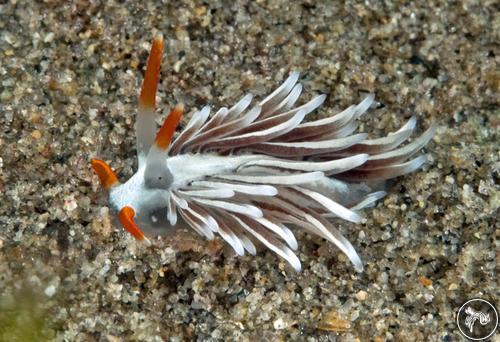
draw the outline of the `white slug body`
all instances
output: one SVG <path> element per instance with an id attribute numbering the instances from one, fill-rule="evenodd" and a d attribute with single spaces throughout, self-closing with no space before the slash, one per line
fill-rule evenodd
<path id="1" fill-rule="evenodd" d="M 161 37 L 154 41 L 141 94 L 136 132 L 138 145 L 139 169 L 126 183 L 120 184 L 105 162 L 93 160 L 93 165 L 105 187 L 109 189 L 110 205 L 119 212 L 119 217 L 124 227 L 138 239 L 148 241 L 142 229 L 156 232 L 177 227 L 190 227 L 210 240 L 217 235 L 230 244 L 237 254 L 256 253 L 255 242 L 261 243 L 289 262 L 296 271 L 302 268 L 294 251 L 298 246 L 292 229 L 304 229 L 333 243 L 348 256 L 357 271 L 362 271 L 363 267 L 361 260 L 351 244 L 333 225 L 331 219 L 335 218 L 357 223 L 364 222 L 360 210 L 372 206 L 385 195 L 385 191 L 372 191 L 370 184 L 399 176 L 417 170 L 426 160 L 425 154 L 407 161 L 431 139 L 435 131 L 434 125 L 412 142 L 401 147 L 415 129 L 416 120 L 413 116 L 401 129 L 383 138 L 368 140 L 366 134 L 351 134 L 356 130 L 359 117 L 367 111 L 375 99 L 371 94 L 358 104 L 336 115 L 315 121 L 303 120 L 324 102 L 325 96 L 321 95 L 300 106 L 295 105 L 302 91 L 298 72 L 293 72 L 281 86 L 265 99 L 252 105 L 253 96 L 247 95 L 231 108 L 223 108 L 211 115 L 209 106 L 194 113 L 184 130 L 170 143 L 184 107 L 176 106 L 154 139 L 149 132 L 155 131 L 154 100 L 163 44 Z"/>

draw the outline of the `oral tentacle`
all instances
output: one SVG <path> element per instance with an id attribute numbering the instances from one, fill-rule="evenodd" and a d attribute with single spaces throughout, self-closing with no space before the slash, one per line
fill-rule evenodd
<path id="1" fill-rule="evenodd" d="M 107 163 L 102 160 L 98 159 L 91 159 L 91 165 L 94 170 L 97 174 L 103 187 L 107 190 L 111 189 L 111 188 L 120 184 L 119 180 L 114 172 Z"/>
<path id="2" fill-rule="evenodd" d="M 135 211 L 132 207 L 128 206 L 124 206 L 120 211 L 118 215 L 119 220 L 125 229 L 137 239 L 137 240 L 146 242 L 148 245 L 151 244 L 149 240 L 145 235 L 141 229 L 137 226 L 134 220 L 135 215 Z"/>

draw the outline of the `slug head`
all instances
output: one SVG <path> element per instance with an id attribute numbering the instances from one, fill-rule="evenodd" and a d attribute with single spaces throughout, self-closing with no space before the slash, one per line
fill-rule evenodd
<path id="1" fill-rule="evenodd" d="M 168 190 L 173 182 L 173 177 L 171 173 L 166 164 L 166 160 L 159 159 L 147 165 L 144 175 L 144 183 L 147 188 Z"/>
<path id="2" fill-rule="evenodd" d="M 167 166 L 168 149 L 176 128 L 182 117 L 184 107 L 181 103 L 174 107 L 167 117 L 164 123 L 154 138 L 155 126 L 154 116 L 156 104 L 156 96 L 160 74 L 160 68 L 164 42 L 163 38 L 160 34 L 153 40 L 147 64 L 143 83 L 139 97 L 139 107 L 136 125 L 136 132 L 139 167 L 145 167 L 143 180 L 130 180 L 121 186 L 115 173 L 104 161 L 97 159 L 92 159 L 91 164 L 98 176 L 103 186 L 110 194 L 110 205 L 118 211 L 118 217 L 123 227 L 139 240 L 148 241 L 143 232 L 137 225 L 135 220 L 140 220 L 142 216 L 144 207 L 148 208 L 148 203 L 158 203 L 158 190 L 168 190 L 173 182 L 173 177 Z M 136 213 L 137 209 L 142 212 Z"/>

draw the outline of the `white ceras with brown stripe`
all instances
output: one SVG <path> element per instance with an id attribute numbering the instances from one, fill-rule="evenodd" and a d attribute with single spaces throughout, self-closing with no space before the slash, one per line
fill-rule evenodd
<path id="1" fill-rule="evenodd" d="M 333 243 L 348 256 L 357 271 L 363 271 L 362 261 L 351 244 L 332 223 L 332 218 L 340 218 L 357 224 L 363 221 L 360 210 L 374 205 L 376 201 L 387 194 L 383 191 L 373 191 L 370 184 L 399 176 L 417 170 L 426 160 L 425 154 L 406 161 L 423 148 L 436 132 L 434 125 L 416 139 L 402 147 L 415 129 L 416 117 L 411 117 L 407 123 L 397 131 L 379 139 L 368 139 L 365 133 L 352 134 L 358 127 L 358 118 L 373 104 L 374 96 L 370 94 L 362 101 L 333 116 L 309 122 L 302 121 L 323 103 L 326 95 L 319 95 L 303 105 L 295 106 L 302 91 L 298 72 L 292 72 L 282 85 L 262 101 L 254 104 L 252 95 L 247 95 L 230 108 L 221 108 L 211 116 L 208 106 L 194 113 L 184 130 L 171 142 L 184 110 L 183 105 L 174 106 L 157 134 L 155 122 L 155 101 L 163 48 L 163 37 L 156 37 L 153 42 L 139 99 L 139 109 L 136 125 L 138 170 L 126 183 L 120 184 L 115 174 L 103 160 L 93 159 L 92 164 L 104 187 L 109 190 L 109 201 L 125 229 L 138 239 L 149 242 L 145 233 L 154 234 L 177 227 L 190 227 L 208 239 L 213 239 L 216 233 L 229 244 L 238 255 L 256 254 L 255 242 L 259 241 L 289 262 L 296 271 L 301 269 L 300 261 L 294 252 L 297 248 L 297 241 L 291 229 L 304 229 Z"/>

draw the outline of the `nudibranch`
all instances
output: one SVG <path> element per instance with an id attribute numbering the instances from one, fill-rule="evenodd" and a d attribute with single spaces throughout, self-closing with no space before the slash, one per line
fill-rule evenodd
<path id="1" fill-rule="evenodd" d="M 109 191 L 109 203 L 124 228 L 138 240 L 149 242 L 147 236 L 169 229 L 190 228 L 210 240 L 218 235 L 230 245 L 238 255 L 256 254 L 256 241 L 261 243 L 284 259 L 298 272 L 301 268 L 300 260 L 294 252 L 299 247 L 292 229 L 303 229 L 335 244 L 350 260 L 357 271 L 362 271 L 364 265 L 352 245 L 333 224 L 332 219 L 341 219 L 358 224 L 364 221 L 361 210 L 373 205 L 387 193 L 373 190 L 372 184 L 409 173 L 421 167 L 426 161 L 426 154 L 408 160 L 422 149 L 435 134 L 434 124 L 418 137 L 401 147 L 410 138 L 416 126 L 416 118 L 412 117 L 398 130 L 382 138 L 369 139 L 365 133 L 355 133 L 360 116 L 366 112 L 374 102 L 374 95 L 367 95 L 358 105 L 353 105 L 336 115 L 312 121 L 303 120 L 324 102 L 326 95 L 319 95 L 301 106 L 295 105 L 302 91 L 298 72 L 291 72 L 283 84 L 260 102 L 253 101 L 253 96 L 248 94 L 230 108 L 223 107 L 210 116 L 211 108 L 207 106 L 194 113 L 185 128 L 174 138 L 175 133 L 184 111 L 182 103 L 173 107 L 157 133 L 155 121 L 155 103 L 164 43 L 162 36 L 158 36 L 153 41 L 139 98 L 139 105 L 135 127 L 137 143 L 138 171 L 123 184 L 104 160 L 92 159 L 91 164 L 104 188 Z"/>

